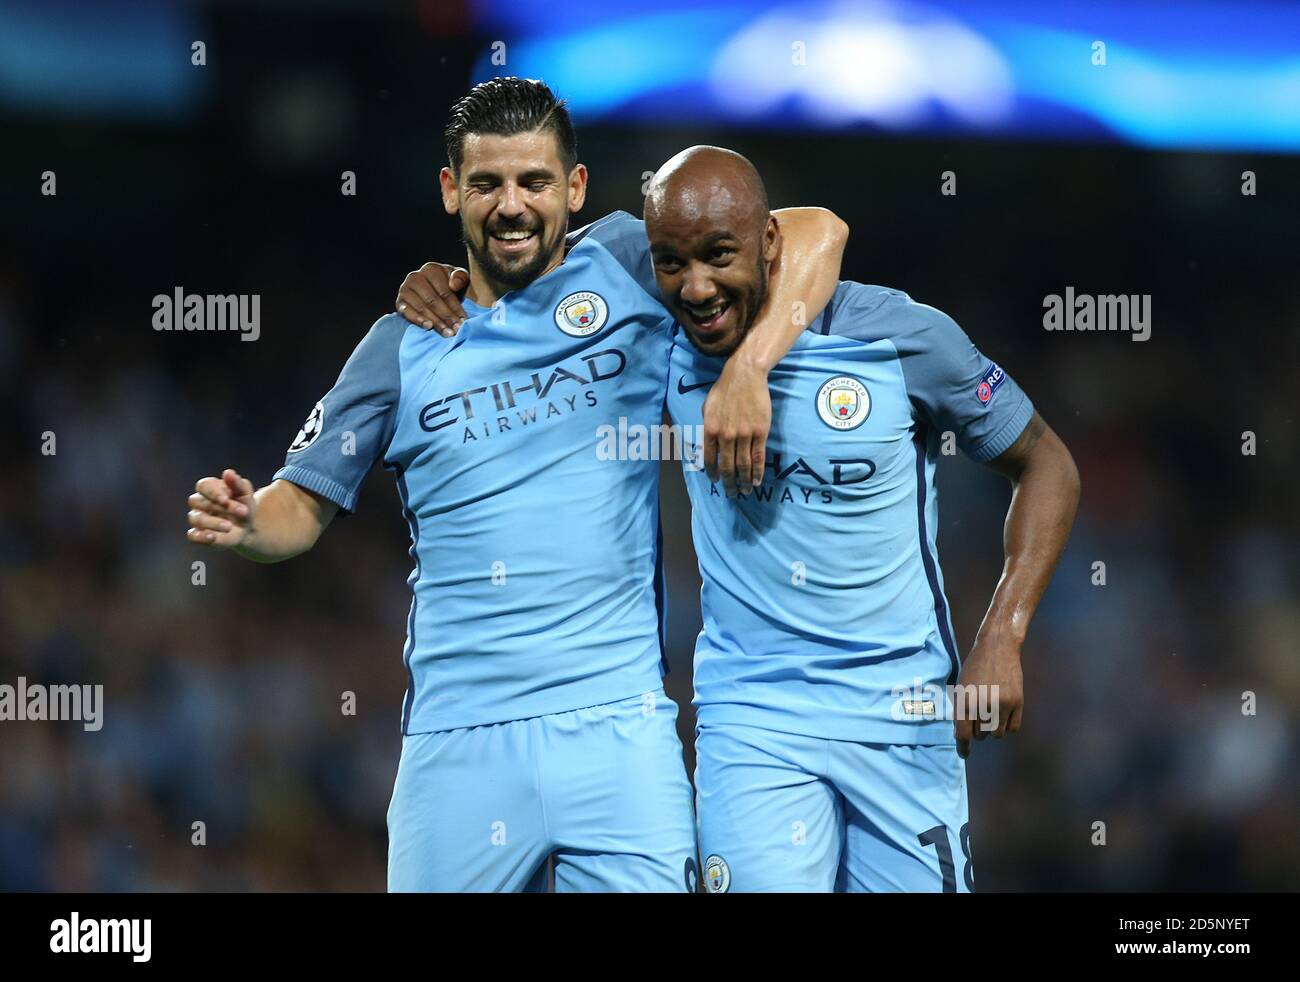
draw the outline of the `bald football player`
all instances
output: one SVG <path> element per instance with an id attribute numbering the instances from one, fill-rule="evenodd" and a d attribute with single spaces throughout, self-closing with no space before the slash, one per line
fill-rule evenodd
<path id="1" fill-rule="evenodd" d="M 973 739 L 1018 732 L 1024 704 L 1020 654 L 1030 620 L 1066 544 L 1079 496 L 1079 475 L 1069 452 L 1005 369 L 979 351 L 951 318 L 898 290 L 842 280 L 828 304 L 769 373 L 773 420 L 761 484 L 731 492 L 694 466 L 684 467 L 703 588 L 703 628 L 696 646 L 697 804 L 705 888 L 710 891 L 971 891 L 973 882 L 964 759 Z M 659 292 L 681 326 L 671 356 L 669 412 L 688 434 L 699 421 L 708 388 L 762 311 L 781 234 L 758 173 L 745 157 L 717 147 L 694 147 L 673 157 L 655 174 L 645 202 L 646 229 Z M 974 643 L 962 660 L 954 636 L 936 544 L 938 517 L 935 473 L 945 432 L 972 458 L 1008 478 L 1012 492 L 1004 529 L 1005 567 Z"/>

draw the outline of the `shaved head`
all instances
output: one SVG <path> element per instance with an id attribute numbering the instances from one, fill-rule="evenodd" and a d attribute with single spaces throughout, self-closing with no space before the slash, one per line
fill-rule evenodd
<path id="1" fill-rule="evenodd" d="M 675 155 L 658 170 L 647 189 L 644 214 L 656 278 L 665 303 L 678 319 L 697 348 L 709 355 L 728 355 L 741 343 L 766 299 L 769 269 L 779 250 L 780 236 L 776 220 L 771 216 L 764 183 L 751 162 L 736 152 L 715 146 L 694 146 Z"/>
<path id="2" fill-rule="evenodd" d="M 739 228 L 762 229 L 769 215 L 768 199 L 763 181 L 750 161 L 742 155 L 725 148 L 700 145 L 688 148 L 673 156 L 657 171 L 648 188 L 645 206 L 646 221 L 672 216 L 688 218 L 710 215 L 717 219 L 726 219 Z"/>

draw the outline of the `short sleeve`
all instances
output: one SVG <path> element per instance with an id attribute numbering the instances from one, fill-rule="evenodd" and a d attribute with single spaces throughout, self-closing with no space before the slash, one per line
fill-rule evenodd
<path id="1" fill-rule="evenodd" d="M 988 462 L 1007 450 L 1021 434 L 1033 415 L 1033 406 L 1027 395 L 1002 367 L 979 351 L 952 318 L 937 309 L 910 301 L 897 312 L 902 330 L 894 336 L 909 396 L 921 412 L 940 430 L 955 432 L 960 449 L 978 462 Z"/>
<path id="2" fill-rule="evenodd" d="M 272 478 L 287 480 L 330 500 L 346 512 L 354 511 L 360 486 L 373 464 L 383 456 L 393 437 L 400 386 L 399 348 L 407 323 L 397 315 L 388 315 L 375 323 L 347 361 L 333 388 L 315 405 L 287 452 L 284 465 Z"/>
<path id="3" fill-rule="evenodd" d="M 568 234 L 567 243 L 570 250 L 586 239 L 600 243 L 647 294 L 660 303 L 660 295 L 654 275 L 644 222 L 623 211 L 616 211 L 594 222 Z"/>

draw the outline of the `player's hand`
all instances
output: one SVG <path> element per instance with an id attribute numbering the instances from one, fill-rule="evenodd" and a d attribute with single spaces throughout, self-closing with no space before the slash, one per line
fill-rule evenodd
<path id="1" fill-rule="evenodd" d="M 723 479 L 726 490 L 744 489 L 761 484 L 764 474 L 767 438 L 771 425 L 771 404 L 767 372 L 740 358 L 734 357 L 728 360 L 719 378 L 712 387 L 704 404 L 704 429 L 703 464 L 711 482 Z"/>
<path id="2" fill-rule="evenodd" d="M 435 329 L 445 337 L 452 337 L 467 316 L 461 305 L 458 294 L 463 294 L 469 284 L 469 272 L 463 268 L 428 261 L 419 269 L 408 273 L 399 290 L 395 310 L 409 321 L 427 329 Z"/>
<path id="3" fill-rule="evenodd" d="M 959 678 L 955 726 L 958 755 L 964 759 L 969 755 L 972 738 L 981 741 L 990 735 L 1000 739 L 1004 734 L 1014 733 L 1020 730 L 1024 699 L 1023 678 L 1020 656 L 1020 645 L 1014 641 L 993 636 L 981 636 L 965 661 Z"/>
<path id="4" fill-rule="evenodd" d="M 256 506 L 253 483 L 232 469 L 226 469 L 220 477 L 206 477 L 196 482 L 195 492 L 188 497 L 189 507 L 188 518 L 190 525 L 186 538 L 193 543 L 223 549 L 235 548 L 243 543 L 252 531 Z"/>

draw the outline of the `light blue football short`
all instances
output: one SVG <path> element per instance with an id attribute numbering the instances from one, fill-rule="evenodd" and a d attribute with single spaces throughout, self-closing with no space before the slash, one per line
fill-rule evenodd
<path id="1" fill-rule="evenodd" d="M 548 859 L 552 859 L 556 892 L 693 892 L 698 881 L 691 791 L 676 730 L 677 705 L 661 689 L 613 703 L 517 721 L 405 736 L 388 819 L 389 838 L 388 885 L 390 891 L 502 892 L 539 891 L 546 889 Z"/>
<path id="2" fill-rule="evenodd" d="M 697 730 L 697 809 L 700 826 L 701 876 L 707 892 L 972 892 L 974 878 L 970 855 L 965 766 L 954 746 L 856 743 L 793 735 L 745 725 L 703 723 Z"/>

